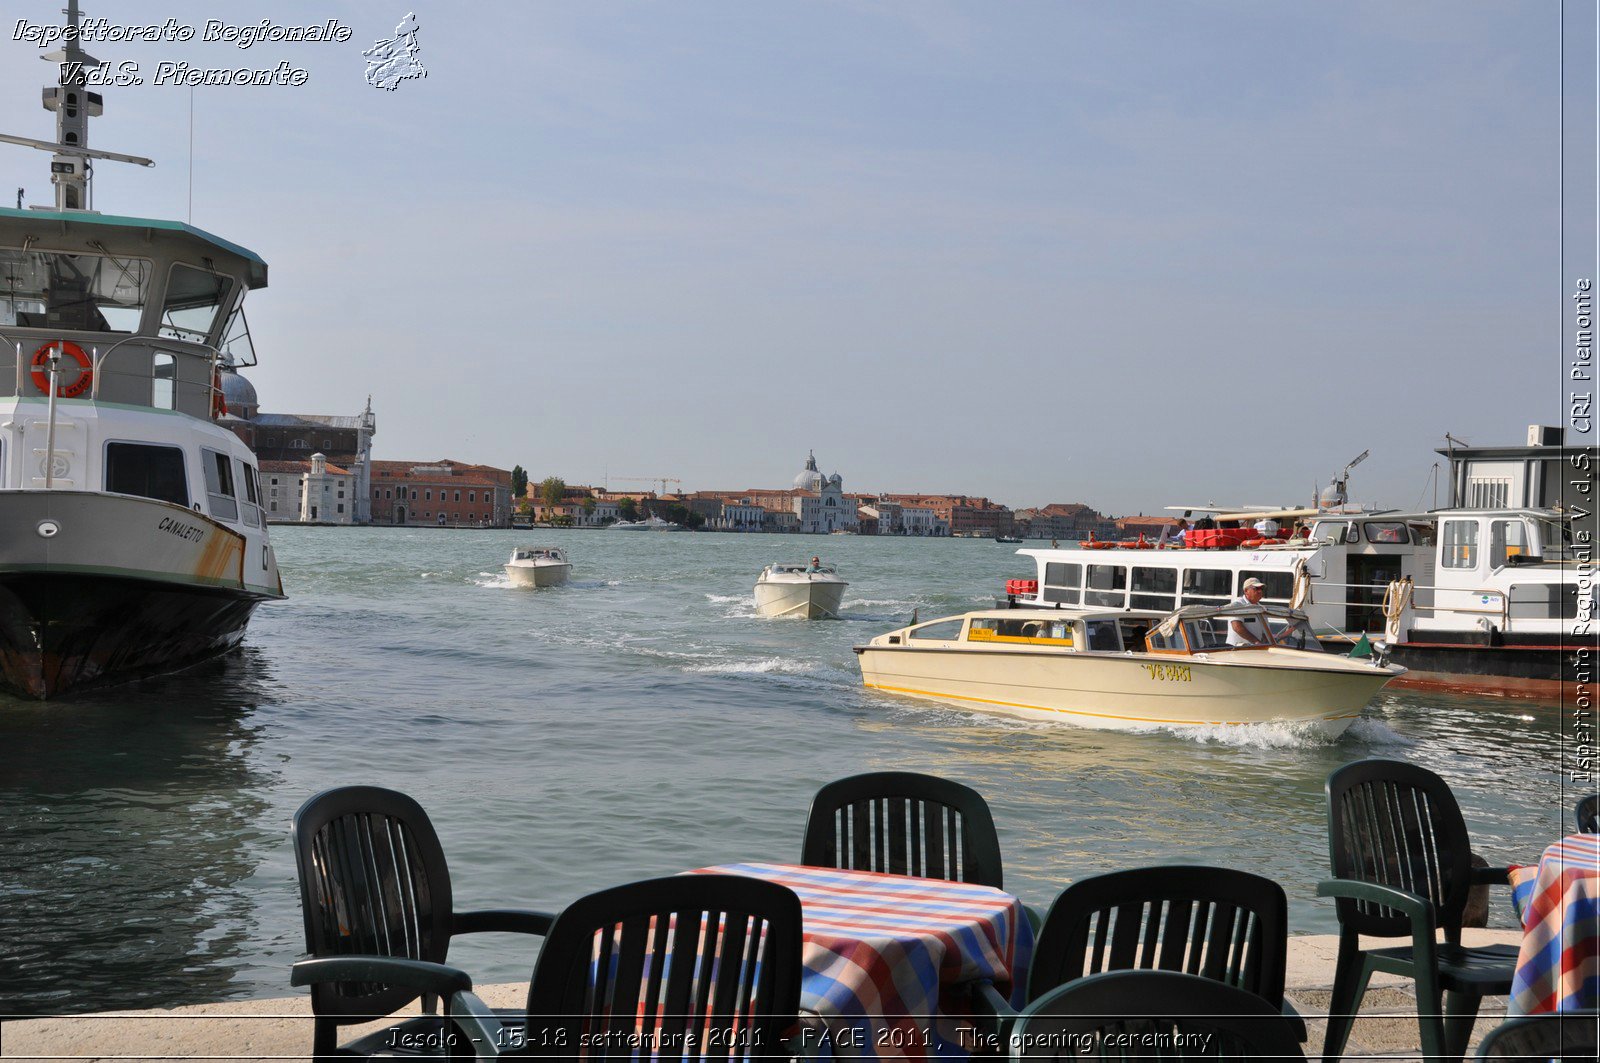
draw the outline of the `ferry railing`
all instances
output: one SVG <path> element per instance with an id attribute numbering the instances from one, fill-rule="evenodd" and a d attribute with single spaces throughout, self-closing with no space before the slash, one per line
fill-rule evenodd
<path id="1" fill-rule="evenodd" d="M 221 363 L 221 350 L 207 344 L 165 336 L 152 337 L 141 333 L 129 333 L 112 343 L 102 351 L 98 345 L 90 346 L 91 374 L 90 401 L 99 401 L 102 384 L 108 375 L 117 375 L 114 370 L 107 372 L 106 364 L 114 353 L 125 344 L 142 340 L 150 344 L 154 354 L 156 345 L 164 342 L 174 344 L 178 349 L 167 353 L 180 353 L 207 358 L 212 382 L 218 380 Z M 20 397 L 24 392 L 31 362 L 23 360 L 23 340 L 0 329 L 0 341 L 12 346 L 14 354 L 14 394 Z M 206 393 L 206 409 L 216 409 L 220 407 L 221 391 L 220 384 L 207 383 L 203 386 Z M 174 409 L 178 406 L 180 382 L 175 374 L 173 395 Z M 47 341 L 47 346 L 65 341 Z M 143 373 L 125 375 L 144 377 Z"/>

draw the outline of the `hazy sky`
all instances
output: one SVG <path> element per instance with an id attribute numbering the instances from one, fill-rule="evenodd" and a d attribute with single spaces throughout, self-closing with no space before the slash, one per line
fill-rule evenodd
<path id="1" fill-rule="evenodd" d="M 357 413 L 372 393 L 379 459 L 457 458 L 627 488 L 621 477 L 679 477 L 685 490 L 786 484 L 810 449 L 853 490 L 983 493 L 1015 507 L 1081 500 L 1118 515 L 1180 502 L 1297 503 L 1365 448 L 1353 493 L 1392 507 L 1431 502 L 1427 480 L 1446 431 L 1475 444 L 1522 443 L 1529 423 L 1562 423 L 1558 6 L 1548 2 L 1259 2 L 584 2 L 430 3 L 86 4 L 111 22 L 344 22 L 348 43 L 93 43 L 100 60 L 138 62 L 146 85 L 104 89 L 106 115 L 90 127 L 91 146 L 155 157 L 155 169 L 100 163 L 95 207 L 112 214 L 189 217 L 190 89 L 152 84 L 157 62 L 308 69 L 304 86 L 195 88 L 192 223 L 258 251 L 271 265 L 271 285 L 246 303 L 262 364 L 248 372 L 269 412 Z M 59 0 L 9 4 L 0 42 L 0 131 L 48 139 L 54 125 L 37 100 L 54 69 L 14 36 L 16 19 L 56 23 Z M 362 51 L 386 36 L 414 9 L 426 76 L 385 92 L 365 84 Z M 0 144 L 0 172 L 34 204 L 51 201 L 46 154 Z"/>

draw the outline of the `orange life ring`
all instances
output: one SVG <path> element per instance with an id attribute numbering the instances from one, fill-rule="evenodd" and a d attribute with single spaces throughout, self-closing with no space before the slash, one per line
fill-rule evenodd
<path id="1" fill-rule="evenodd" d="M 48 364 L 51 350 L 58 349 L 77 362 L 80 370 L 78 379 L 70 385 L 58 382 L 55 393 L 57 397 L 75 398 L 89 389 L 93 381 L 93 367 L 90 358 L 79 345 L 70 341 L 57 341 L 44 344 L 34 353 L 31 363 L 31 377 L 37 388 L 47 396 L 50 392 Z"/>
<path id="2" fill-rule="evenodd" d="M 1117 547 L 1118 543 L 1111 541 L 1100 541 L 1092 540 L 1079 541 L 1080 548 L 1089 549 L 1108 549 Z"/>
<path id="3" fill-rule="evenodd" d="M 213 419 L 218 419 L 228 414 L 228 408 L 222 392 L 221 380 L 219 367 L 214 366 L 212 386 L 213 390 L 211 415 Z"/>
<path id="4" fill-rule="evenodd" d="M 1277 542 L 1278 540 L 1274 538 L 1255 538 L 1239 543 L 1239 548 L 1244 549 L 1250 549 L 1264 546 L 1268 544 Z"/>

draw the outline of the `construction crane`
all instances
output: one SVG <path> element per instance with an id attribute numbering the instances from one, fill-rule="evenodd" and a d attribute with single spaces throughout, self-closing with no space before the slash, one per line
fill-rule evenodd
<path id="1" fill-rule="evenodd" d="M 651 477 L 630 477 L 618 476 L 619 482 L 630 482 L 657 483 L 661 485 L 659 494 L 664 495 L 668 492 L 666 486 L 669 483 L 681 485 L 682 480 L 675 478 L 655 476 Z M 606 482 L 609 487 L 609 475 Z"/>

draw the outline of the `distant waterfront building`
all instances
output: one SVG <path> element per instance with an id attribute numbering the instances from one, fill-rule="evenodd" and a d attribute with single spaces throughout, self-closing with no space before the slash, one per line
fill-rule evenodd
<path id="1" fill-rule="evenodd" d="M 898 502 L 902 507 L 923 508 L 931 510 L 935 517 L 948 526 L 948 534 L 955 536 L 989 536 L 1012 533 L 1012 510 L 986 498 L 954 495 L 885 494 L 880 496 L 880 501 Z"/>
<path id="2" fill-rule="evenodd" d="M 354 477 L 350 470 L 329 463 L 324 454 L 316 453 L 307 461 L 260 461 L 258 465 L 266 517 L 269 523 L 290 523 L 353 524 L 355 510 Z"/>
<path id="3" fill-rule="evenodd" d="M 907 505 L 883 497 L 865 502 L 859 508 L 864 518 L 875 526 L 875 535 L 899 535 L 923 537 L 943 537 L 949 534 L 949 524 L 939 519 L 931 507 Z"/>
<path id="4" fill-rule="evenodd" d="M 221 366 L 221 390 L 228 412 L 217 422 L 232 431 L 255 452 L 261 462 L 307 463 L 313 453 L 323 454 L 327 463 L 345 469 L 351 478 L 350 501 L 351 522 L 368 524 L 373 518 L 368 502 L 372 440 L 377 428 L 370 395 L 363 413 L 353 416 L 261 413 L 256 388 L 232 366 Z"/>
<path id="5" fill-rule="evenodd" d="M 1013 516 L 1016 533 L 1026 538 L 1062 541 L 1083 541 L 1092 537 L 1102 540 L 1115 539 L 1119 533 L 1116 523 L 1084 503 L 1052 503 L 1041 508 L 1016 510 Z"/>
<path id="6" fill-rule="evenodd" d="M 371 508 L 374 524 L 396 525 L 509 527 L 511 522 L 511 472 L 488 466 L 468 464 L 447 459 L 429 463 L 394 461 L 378 461 L 371 463 Z"/>

